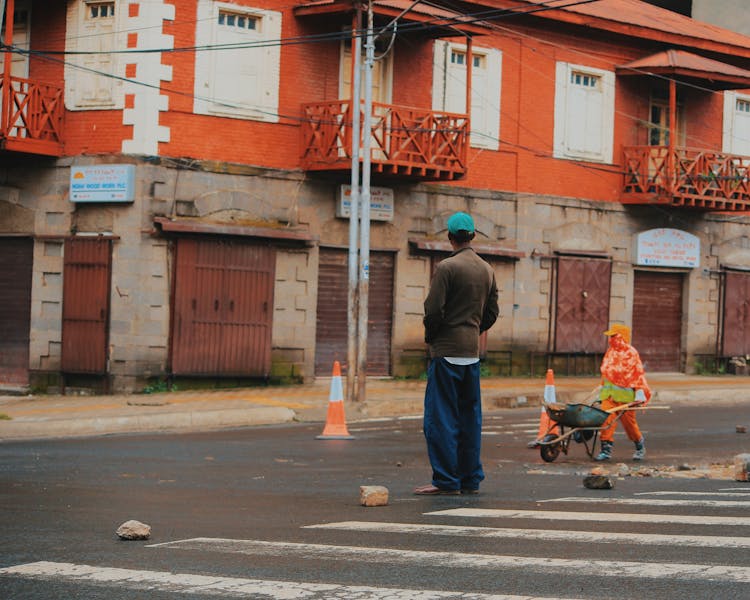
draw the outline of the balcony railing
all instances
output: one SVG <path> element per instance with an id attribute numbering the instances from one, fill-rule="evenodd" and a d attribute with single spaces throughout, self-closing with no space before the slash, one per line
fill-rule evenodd
<path id="1" fill-rule="evenodd" d="M 429 180 L 450 180 L 463 177 L 466 173 L 469 119 L 464 115 L 409 108 L 373 102 L 371 122 L 371 173 Z M 344 172 L 351 168 L 352 135 L 352 103 L 348 100 L 335 101 L 303 105 L 303 131 L 302 168 L 311 171 Z M 365 123 L 363 115 L 359 123 Z"/>
<path id="2" fill-rule="evenodd" d="M 663 204 L 721 211 L 741 211 L 750 210 L 750 157 L 726 154 L 713 151 L 676 147 L 671 153 L 668 146 L 638 146 L 625 148 L 625 183 L 622 202 Z"/>
<path id="3" fill-rule="evenodd" d="M 43 84 L 19 77 L 9 77 L 10 86 L 7 79 L 0 75 L 0 98 L 2 98 L 2 110 L 0 118 L 0 149 L 61 157 L 63 149 L 62 133 L 64 109 L 63 100 L 63 90 L 55 86 Z"/>

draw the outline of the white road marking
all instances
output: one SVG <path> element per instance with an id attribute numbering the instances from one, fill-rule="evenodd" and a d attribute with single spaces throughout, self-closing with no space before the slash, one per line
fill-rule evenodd
<path id="1" fill-rule="evenodd" d="M 665 496 L 669 495 L 686 496 L 709 496 L 732 497 L 743 497 L 750 498 L 748 493 L 720 491 L 706 492 L 673 491 L 652 491 L 650 492 L 639 492 L 634 494 L 635 496 L 650 495 L 658 495 Z"/>
<path id="2" fill-rule="evenodd" d="M 428 600 L 437 599 L 486 600 L 557 600 L 561 599 L 511 595 L 495 595 L 361 586 L 265 580 L 114 568 L 67 563 L 47 562 L 43 561 L 0 569 L 0 577 L 7 576 L 57 581 L 66 580 L 97 585 L 121 585 L 129 590 L 162 591 L 177 593 L 198 593 L 205 595 L 262 598 L 285 600 L 295 599 L 318 600 L 336 599 L 349 600 L 356 598 L 364 600 Z"/>
<path id="3" fill-rule="evenodd" d="M 696 525 L 707 525 L 750 526 L 750 518 L 736 517 L 726 517 L 706 515 L 684 515 L 621 513 L 550 511 L 515 510 L 509 509 L 483 509 L 459 508 L 423 513 L 427 515 L 456 517 L 487 518 L 528 519 L 564 521 L 636 522 L 659 523 L 670 523 Z"/>
<path id="4" fill-rule="evenodd" d="M 519 538 L 530 540 L 594 543 L 625 543 L 641 545 L 655 545 L 728 548 L 750 548 L 750 537 L 737 537 L 617 533 L 608 531 L 604 532 L 587 532 L 567 530 L 547 530 L 461 526 L 352 521 L 312 525 L 305 528 L 368 532 L 382 532 L 404 534 L 421 534 L 489 538 Z"/>
<path id="5" fill-rule="evenodd" d="M 540 500 L 541 503 L 550 502 L 582 502 L 587 504 L 598 503 L 633 505 L 664 506 L 691 506 L 733 508 L 750 508 L 750 502 L 746 501 L 697 500 L 671 500 L 649 499 L 619 498 L 568 497 L 545 500 Z"/>
<path id="6" fill-rule="evenodd" d="M 205 552 L 215 552 L 311 559 L 405 565 L 412 567 L 435 567 L 481 569 L 521 569 L 537 571 L 547 575 L 554 574 L 567 577 L 572 573 L 582 577 L 623 577 L 647 579 L 679 578 L 684 580 L 750 583 L 750 568 L 725 565 L 693 564 L 653 562 L 563 559 L 539 557 L 449 552 L 403 550 L 368 547 L 276 542 L 214 538 L 194 538 L 190 539 L 150 545 L 149 547 L 172 548 Z"/>

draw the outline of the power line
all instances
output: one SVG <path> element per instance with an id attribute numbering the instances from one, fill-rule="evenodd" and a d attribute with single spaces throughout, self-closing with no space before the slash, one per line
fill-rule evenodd
<path id="1" fill-rule="evenodd" d="M 308 118 L 268 111 L 257 107 L 168 88 L 161 85 L 151 84 L 133 79 L 116 75 L 56 58 L 46 51 L 29 51 L 10 45 L 11 50 L 16 53 L 37 56 L 41 59 L 66 65 L 75 69 L 160 91 L 164 93 L 209 102 L 216 105 L 234 109 L 250 109 L 260 114 L 295 122 L 310 122 Z M 580 0 L 557 5 L 543 4 L 524 11 L 496 10 L 473 13 L 474 22 L 487 21 L 487 16 L 491 14 L 496 18 L 502 18 L 591 3 L 600 0 Z M 265 43 L 270 46 L 332 40 L 349 39 L 350 35 L 337 32 L 333 34 L 321 34 L 314 36 L 303 36 Z M 554 157 L 548 150 L 542 150 L 490 136 L 480 131 L 474 131 L 473 133 L 507 146 L 535 154 L 541 157 Z M 599 166 L 590 161 L 571 159 L 566 159 L 571 164 L 575 164 L 583 168 L 617 174 L 625 174 L 621 166 L 618 171 L 616 164 L 610 167 L 603 164 Z M 556 44 L 530 35 L 517 32 L 491 23 L 492 28 L 497 29 L 546 43 Z M 216 45 L 205 49 L 265 47 L 259 44 L 255 46 L 249 45 Z M 509 113 L 498 110 L 498 114 L 512 119 L 529 133 L 533 133 L 525 127 Z M 432 130 L 416 128 L 395 128 L 394 131 L 427 132 Z M 444 20 L 432 20 L 430 27 L 444 27 Z M 631 115 L 617 111 L 623 116 L 635 121 L 644 121 Z M 588 53 L 565 46 L 563 47 L 590 57 L 594 53 Z M 82 52 L 74 54 L 111 54 L 111 52 Z M 177 51 L 190 51 L 193 47 L 174 50 Z M 75 53 L 54 52 L 52 54 L 73 54 Z M 417 27 L 424 28 L 424 23 L 417 23 Z M 668 81 L 668 77 L 658 76 Z M 704 90 L 715 94 L 714 90 Z M 460 23 L 467 23 L 463 18 Z M 563 2 L 568 0 L 551 0 Z M 323 125 L 325 121 L 317 121 Z M 404 31 L 403 25 L 399 30 Z"/>
<path id="2" fill-rule="evenodd" d="M 365 29 L 349 33 L 345 31 L 322 34 L 311 34 L 273 40 L 252 41 L 239 43 L 213 44 L 198 46 L 168 47 L 143 49 L 102 50 L 97 51 L 89 50 L 80 51 L 68 50 L 40 49 L 35 52 L 54 56 L 99 55 L 117 54 L 130 55 L 156 53 L 169 53 L 207 51 L 284 46 L 351 39 L 352 35 L 363 38 L 367 35 Z M 521 10 L 509 9 L 494 9 L 458 15 L 454 17 L 441 17 L 418 22 L 409 22 L 399 25 L 399 31 L 406 33 L 414 31 L 427 31 L 441 29 L 451 26 L 488 23 L 494 20 L 567 8 L 602 1 L 600 0 L 549 0 L 553 2 L 567 2 L 567 4 L 553 5 L 542 3 Z M 119 32 L 107 32 L 96 35 L 113 37 L 129 32 L 139 32 L 138 28 Z M 13 50 L 15 46 L 7 46 L 0 41 L 0 49 L 9 48 Z M 378 29 L 377 35 L 382 35 L 388 27 Z M 83 39 L 91 35 L 71 39 Z"/>

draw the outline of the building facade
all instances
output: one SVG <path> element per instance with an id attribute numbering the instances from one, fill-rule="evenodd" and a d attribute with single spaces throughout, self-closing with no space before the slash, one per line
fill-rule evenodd
<path id="1" fill-rule="evenodd" d="M 289 3 L 266 0 L 66 0 L 7 0 L 0 160 L 0 383 L 41 387 L 98 381 L 117 391 L 139 390 L 149 378 L 177 377 L 306 379 L 330 374 L 333 360 L 347 360 L 348 195 L 351 185 L 353 68 L 352 49 L 366 28 L 367 6 L 341 0 Z M 604 0 L 556 9 L 532 0 L 498 0 L 437 6 L 373 0 L 374 62 L 372 67 L 371 166 L 373 192 L 370 229 L 368 375 L 417 376 L 426 369 L 421 310 L 434 267 L 449 252 L 444 221 L 456 210 L 470 211 L 477 223 L 476 249 L 495 267 L 500 294 L 501 319 L 481 343 L 487 369 L 498 374 L 592 371 L 606 347 L 602 333 L 611 320 L 632 324 L 634 341 L 651 371 L 695 371 L 750 351 L 750 38 L 634 0 Z"/>

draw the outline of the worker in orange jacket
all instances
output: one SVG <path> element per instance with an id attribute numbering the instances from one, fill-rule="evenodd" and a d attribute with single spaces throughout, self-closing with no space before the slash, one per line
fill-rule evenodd
<path id="1" fill-rule="evenodd" d="M 627 404 L 646 403 L 651 399 L 651 391 L 646 380 L 644 368 L 638 352 L 631 344 L 631 331 L 628 326 L 621 324 L 614 324 L 603 334 L 609 337 L 609 345 L 601 364 L 602 383 L 599 395 L 602 409 L 606 411 L 622 407 Z M 642 460 L 645 456 L 645 441 L 636 420 L 636 411 L 625 411 L 619 416 L 628 437 L 636 445 L 632 460 Z M 601 435 L 601 451 L 595 458 L 596 462 L 611 460 L 614 435 L 617 423 L 618 411 L 614 411 L 605 421 Z"/>

